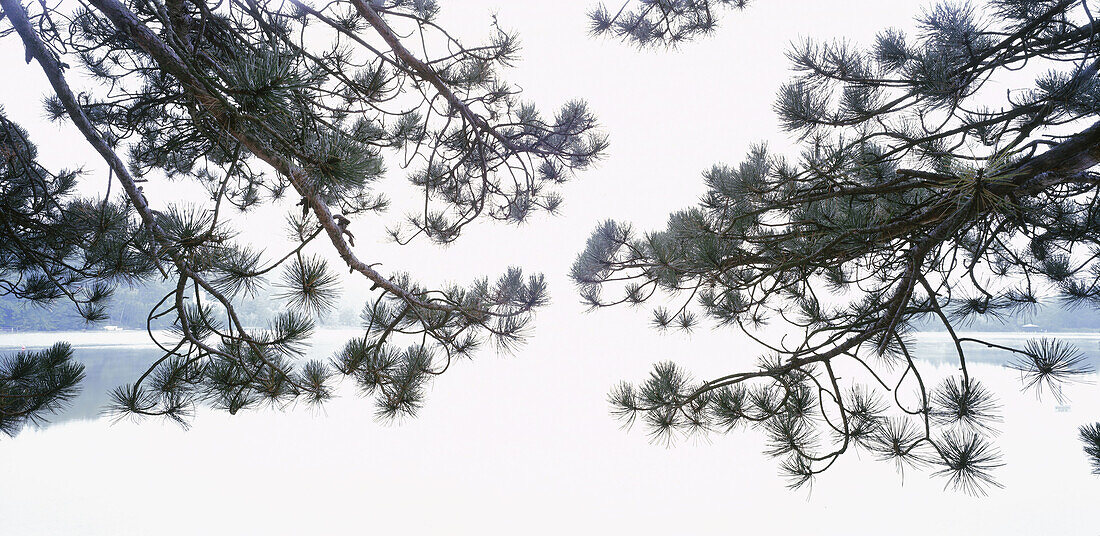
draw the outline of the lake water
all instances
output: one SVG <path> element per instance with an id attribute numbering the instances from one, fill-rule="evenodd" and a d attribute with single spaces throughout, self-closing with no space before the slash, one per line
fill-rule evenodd
<path id="1" fill-rule="evenodd" d="M 970 347 L 970 371 L 999 395 L 1005 417 L 997 441 L 1006 465 L 995 472 L 1004 486 L 981 499 L 943 490 L 944 480 L 919 471 L 898 472 L 865 452 L 849 452 L 808 490 L 788 491 L 758 432 L 744 431 L 679 442 L 672 448 L 651 444 L 641 430 L 625 431 L 609 416 L 605 393 L 618 380 L 643 378 L 655 360 L 676 359 L 706 378 L 754 358 L 737 339 L 702 333 L 688 337 L 657 337 L 643 325 L 622 335 L 594 322 L 575 322 L 562 327 L 551 326 L 515 356 L 459 362 L 431 386 L 425 408 L 418 417 L 394 424 L 376 422 L 372 402 L 357 396 L 352 386 L 342 385 L 338 397 L 320 410 L 304 407 L 227 413 L 199 409 L 189 430 L 159 419 L 115 422 L 96 417 L 110 388 L 134 380 L 157 353 L 139 332 L 96 332 L 0 335 L 0 354 L 69 339 L 86 368 L 88 379 L 76 405 L 44 429 L 28 428 L 14 438 L 0 437 L 0 535 L 358 534 L 367 531 L 421 534 L 728 534 L 740 529 L 771 534 L 1060 534 L 1097 536 L 1100 477 L 1092 476 L 1076 435 L 1079 425 L 1100 419 L 1100 391 L 1095 383 L 1071 386 L 1069 408 L 1021 391 L 1016 373 L 1004 367 L 1005 352 Z M 927 362 L 926 382 L 957 372 L 949 339 L 938 333 L 919 336 L 917 356 Z M 315 339 L 312 356 L 325 358 L 356 331 L 322 330 Z M 1095 360 L 1100 356 L 1100 335 L 1060 334 Z M 1018 342 L 1035 334 L 988 334 L 996 342 Z M 859 371 L 838 371 L 853 378 Z"/>
<path id="2" fill-rule="evenodd" d="M 0 355 L 7 355 L 22 349 L 35 350 L 47 347 L 64 340 L 72 345 L 75 359 L 85 365 L 85 379 L 80 393 L 65 412 L 49 417 L 50 425 L 76 419 L 96 419 L 101 417 L 103 408 L 108 401 L 109 393 L 117 387 L 134 381 L 162 354 L 159 348 L 150 340 L 147 332 L 134 330 L 96 331 L 0 333 Z M 327 357 L 343 346 L 345 341 L 357 334 L 357 330 L 326 329 L 318 332 L 313 339 L 310 355 Z M 168 336 L 157 332 L 158 340 L 173 340 Z"/>
<path id="3" fill-rule="evenodd" d="M 109 393 L 116 387 L 133 381 L 145 371 L 147 366 L 162 355 L 144 331 L 123 330 L 112 331 L 0 333 L 0 356 L 22 349 L 34 350 L 47 347 L 58 341 L 67 341 L 73 346 L 75 359 L 84 364 L 86 377 L 81 393 L 75 398 L 67 411 L 50 419 L 51 424 L 77 419 L 95 419 L 100 417 Z M 1081 349 L 1095 369 L 1100 369 L 1100 333 L 1027 333 L 995 332 L 991 333 L 967 333 L 961 335 L 978 337 L 997 344 L 1020 347 L 1029 339 L 1046 337 L 1060 339 Z M 957 362 L 955 345 L 945 332 L 918 333 L 912 353 L 917 359 L 931 364 L 944 365 Z M 360 333 L 354 329 L 324 329 L 315 334 L 308 355 L 312 358 L 327 358 L 343 346 L 346 340 Z M 968 362 L 1002 365 L 1013 358 L 1012 352 L 969 343 L 966 347 Z"/>

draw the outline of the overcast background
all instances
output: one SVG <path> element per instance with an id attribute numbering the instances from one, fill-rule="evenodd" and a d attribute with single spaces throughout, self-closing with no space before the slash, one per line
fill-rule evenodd
<path id="1" fill-rule="evenodd" d="M 771 109 L 776 89 L 788 77 L 787 44 L 801 37 L 843 37 L 864 45 L 886 26 L 907 26 L 924 2 L 870 1 L 757 2 L 745 12 L 725 14 L 718 33 L 670 52 L 642 52 L 616 42 L 591 39 L 586 35 L 589 0 L 442 0 L 441 25 L 472 42 L 487 34 L 491 15 L 522 36 L 522 62 L 507 76 L 547 112 L 570 98 L 584 97 L 612 137 L 608 158 L 564 187 L 565 204 L 559 217 L 538 217 L 523 226 L 475 225 L 448 249 L 421 242 L 402 248 L 384 242 L 383 223 L 356 222 L 357 252 L 367 262 L 383 261 L 382 271 L 409 270 L 426 283 L 463 282 L 516 265 L 548 275 L 553 303 L 539 315 L 531 341 L 512 357 L 483 353 L 473 362 L 460 362 L 435 382 L 420 417 L 393 426 L 374 422 L 372 403 L 348 393 L 319 412 L 301 408 L 287 412 L 255 411 L 234 416 L 201 411 L 189 431 L 157 421 L 111 424 L 104 420 L 65 423 L 0 440 L 0 534 L 341 534 L 397 531 L 440 534 L 712 534 L 752 531 L 828 534 L 895 533 L 1099 534 L 1100 479 L 1089 475 L 1075 427 L 1100 417 L 1100 397 L 1095 386 L 1072 389 L 1072 412 L 1054 412 L 1053 403 L 1018 394 L 1012 375 L 996 366 L 979 367 L 984 381 L 1003 395 L 1007 419 L 1000 440 L 1008 466 L 997 473 L 1006 487 L 981 500 L 942 490 L 943 480 L 907 472 L 903 484 L 891 464 L 872 462 L 866 453 L 846 455 L 809 490 L 787 491 L 757 432 L 740 432 L 666 447 L 650 444 L 642 431 L 623 432 L 607 413 L 606 392 L 617 381 L 642 379 L 656 361 L 676 359 L 702 378 L 751 366 L 759 350 L 734 333 L 659 334 L 648 328 L 649 310 L 620 308 L 586 314 L 565 274 L 593 228 L 607 217 L 632 222 L 641 230 L 663 226 L 669 213 L 694 203 L 703 191 L 701 172 L 717 162 L 737 163 L 753 143 L 765 141 L 778 150 L 790 146 Z M 37 64 L 26 65 L 17 39 L 0 40 L 0 98 L 10 118 L 27 128 L 46 162 L 55 167 L 87 166 L 92 190 L 107 180 L 95 155 L 71 127 L 45 123 L 40 100 L 48 88 Z M 260 243 L 280 221 L 261 212 L 241 225 Z M 147 185 L 153 206 L 182 197 L 184 185 Z M 343 339 L 318 341 L 316 351 L 323 358 Z M 402 185 L 405 173 L 392 168 L 386 180 Z"/>

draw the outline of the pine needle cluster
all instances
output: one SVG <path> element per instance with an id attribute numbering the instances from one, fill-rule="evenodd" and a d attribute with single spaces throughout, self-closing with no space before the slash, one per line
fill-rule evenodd
<path id="1" fill-rule="evenodd" d="M 805 485 L 852 447 L 866 448 L 901 468 L 933 466 L 952 488 L 979 494 L 995 484 L 992 473 L 1001 463 L 995 442 L 1001 411 L 994 394 L 967 370 L 967 350 L 977 345 L 1002 349 L 1028 389 L 1064 400 L 1064 384 L 1084 380 L 1095 370 L 1078 349 L 1061 341 L 1036 340 L 1017 347 L 958 334 L 958 329 L 978 318 L 1001 319 L 1026 313 L 1049 295 L 1072 307 L 1100 304 L 1100 265 L 1095 261 L 1100 235 L 1096 147 L 1100 145 L 1099 28 L 1080 1 L 1024 2 L 991 0 L 983 3 L 937 3 L 918 16 L 914 35 L 886 28 L 866 47 L 843 41 L 801 40 L 788 51 L 794 77 L 779 89 L 774 107 L 784 128 L 802 140 L 802 153 L 789 159 L 759 144 L 737 165 L 716 165 L 703 174 L 707 190 L 698 204 L 670 215 L 666 228 L 644 233 L 623 222 L 606 221 L 595 230 L 570 272 L 586 304 L 595 308 L 660 300 L 651 320 L 658 329 L 690 330 L 705 322 L 739 330 L 764 345 L 770 357 L 754 369 L 697 382 L 681 366 L 662 362 L 645 382 L 617 386 L 612 393 L 613 412 L 630 422 L 643 421 L 662 440 L 673 432 L 726 431 L 744 423 L 768 437 L 768 450 L 795 487 Z M 639 43 L 669 44 L 678 32 L 653 29 L 654 19 L 668 22 L 712 15 L 713 2 L 627 2 L 617 17 L 596 11 L 595 30 Z M 960 370 L 938 386 L 926 383 L 910 332 L 930 323 L 948 330 Z M 1033 86 L 1013 89 L 994 106 L 988 84 L 1020 70 L 1036 73 Z M 866 372 L 862 381 L 838 377 L 833 369 L 842 365 Z M 778 343 L 768 343 L 764 328 L 794 333 Z"/>
<path id="2" fill-rule="evenodd" d="M 199 405 L 235 412 L 254 407 L 321 403 L 334 396 L 337 379 L 347 375 L 376 400 L 382 419 L 412 414 L 424 404 L 427 385 L 457 358 L 475 356 L 484 348 L 512 351 L 523 342 L 534 313 L 547 302 L 545 280 L 512 268 L 496 279 L 431 289 L 405 273 L 381 274 L 374 269 L 380 259 L 361 259 L 355 248 L 355 220 L 390 208 L 382 183 L 397 163 L 414 192 L 412 208 L 387 231 L 401 244 L 420 236 L 443 244 L 457 239 L 467 225 L 481 218 L 519 224 L 540 211 L 554 212 L 562 202 L 558 187 L 602 157 L 607 142 L 585 102 L 575 99 L 550 112 L 528 101 L 505 75 L 517 58 L 518 38 L 493 19 L 482 43 L 468 44 L 438 22 L 439 7 L 434 1 L 348 1 L 315 6 L 296 1 L 277 4 L 175 0 L 160 2 L 96 0 L 69 5 L 30 5 L 4 0 L 2 38 L 26 49 L 54 89 L 44 104 L 49 119 L 72 123 L 106 162 L 108 190 L 101 199 L 82 199 L 74 194 L 80 171 L 47 172 L 23 129 L 0 116 L 0 293 L 45 305 L 67 298 L 90 323 L 107 320 L 110 294 L 117 285 L 163 280 L 173 287 L 148 314 L 148 321 L 169 320 L 168 335 L 151 334 L 162 354 L 134 381 L 113 391 L 110 410 L 121 417 L 161 416 L 186 424 Z M 56 409 L 69 397 L 80 371 L 51 354 L 19 354 L 0 376 L 5 432 Z M 334 356 L 310 355 L 309 342 L 318 322 L 349 286 L 369 287 L 373 295 L 364 306 L 363 333 Z M 267 204 L 285 208 L 290 247 L 272 254 L 242 241 L 235 229 L 246 215 Z M 158 198 L 141 185 L 167 179 L 188 182 L 209 201 L 191 205 Z M 264 326 L 245 325 L 237 311 L 243 299 L 261 294 L 279 302 L 281 311 Z M 89 73 L 91 84 L 69 85 L 74 68 Z"/>

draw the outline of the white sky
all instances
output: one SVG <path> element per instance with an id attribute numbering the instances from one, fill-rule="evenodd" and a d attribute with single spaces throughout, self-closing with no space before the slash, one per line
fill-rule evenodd
<path id="1" fill-rule="evenodd" d="M 715 534 L 746 530 L 830 534 L 897 533 L 1096 534 L 1100 479 L 1089 477 L 1075 427 L 1099 415 L 1096 388 L 1078 389 L 1073 412 L 1054 414 L 1051 404 L 1013 395 L 1012 377 L 989 366 L 983 379 L 1007 397 L 1002 441 L 1009 466 L 998 474 L 1007 487 L 982 500 L 940 490 L 944 481 L 911 472 L 901 487 L 892 466 L 849 455 L 821 478 L 811 494 L 786 491 L 773 462 L 760 454 L 760 434 L 741 432 L 667 448 L 649 444 L 642 432 L 623 433 L 607 414 L 606 393 L 616 381 L 642 379 L 655 361 L 674 359 L 703 377 L 751 366 L 758 350 L 733 333 L 659 334 L 648 328 L 649 310 L 616 309 L 585 314 L 565 274 L 594 226 L 607 217 L 632 222 L 641 230 L 663 226 L 669 213 L 693 204 L 703 190 L 701 172 L 717 162 L 737 163 L 752 144 L 763 140 L 780 149 L 791 143 L 778 129 L 772 106 L 776 89 L 787 77 L 786 45 L 799 37 L 844 37 L 865 45 L 884 26 L 907 25 L 922 2 L 868 1 L 758 2 L 746 12 L 728 14 L 717 34 L 671 52 L 647 52 L 586 36 L 588 0 L 443 0 L 442 25 L 472 38 L 486 34 L 491 11 L 523 39 L 522 61 L 509 77 L 547 111 L 573 97 L 585 97 L 612 138 L 608 159 L 566 186 L 564 211 L 556 218 L 539 217 L 521 227 L 478 225 L 445 250 L 420 241 L 404 249 L 386 243 L 382 226 L 355 226 L 359 255 L 367 262 L 384 261 L 383 270 L 408 269 L 426 282 L 465 281 L 515 265 L 547 274 L 554 303 L 539 315 L 531 342 L 513 357 L 484 356 L 457 364 L 434 384 L 422 416 L 395 427 L 372 421 L 372 402 L 347 394 L 318 415 L 304 410 L 227 415 L 202 413 L 188 432 L 154 422 L 109 426 L 105 421 L 69 423 L 0 440 L 0 534 L 340 534 L 398 530 L 436 534 L 557 534 L 562 533 Z M 0 44 L 0 99 L 10 117 L 28 128 L 47 162 L 72 167 L 99 161 L 73 129 L 44 123 L 40 101 L 48 88 L 37 64 L 24 65 L 22 47 L 11 37 Z M 174 198 L 178 192 L 149 184 L 150 199 Z M 270 233 L 271 221 L 260 217 L 251 226 Z M 317 341 L 320 356 L 340 340 Z M 401 171 L 391 170 L 390 181 L 404 181 Z"/>

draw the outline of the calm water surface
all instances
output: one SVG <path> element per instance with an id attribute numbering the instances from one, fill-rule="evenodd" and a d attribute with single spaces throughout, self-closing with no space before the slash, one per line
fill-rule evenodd
<path id="1" fill-rule="evenodd" d="M 263 409 L 235 414 L 199 409 L 189 429 L 158 419 L 113 423 L 98 416 L 111 388 L 134 380 L 158 354 L 141 332 L 0 334 L 0 355 L 68 340 L 87 369 L 87 383 L 76 405 L 44 429 L 26 428 L 15 438 L 0 437 L 0 535 L 189 536 L 196 534 L 362 534 L 365 526 L 385 534 L 729 534 L 739 529 L 770 534 L 851 535 L 996 534 L 1000 536 L 1046 534 L 1098 536 L 1096 504 L 1100 488 L 1077 439 L 1077 427 L 1100 418 L 1100 376 L 1072 388 L 1070 409 L 1019 390 L 1018 374 L 1003 367 L 1009 355 L 977 346 L 969 349 L 970 371 L 998 395 L 1005 418 L 995 441 L 1007 464 L 995 472 L 1004 486 L 979 499 L 944 490 L 944 481 L 921 470 L 897 474 L 895 467 L 863 452 L 846 455 L 809 490 L 791 492 L 777 475 L 777 462 L 761 454 L 767 443 L 759 432 L 749 431 L 679 442 L 674 449 L 650 443 L 643 429 L 624 432 L 608 414 L 606 391 L 619 380 L 644 378 L 654 361 L 676 358 L 704 378 L 755 361 L 755 356 L 733 339 L 650 337 L 644 326 L 615 338 L 606 336 L 606 326 L 577 323 L 537 337 L 515 357 L 486 356 L 458 364 L 433 385 L 420 416 L 397 423 L 377 423 L 372 400 L 364 400 L 344 381 L 339 396 L 319 410 L 298 406 L 285 411 Z M 931 384 L 958 371 L 950 341 L 944 334 L 925 334 L 917 339 L 916 358 L 929 362 L 922 373 Z M 327 358 L 357 330 L 321 330 L 315 338 L 311 357 Z M 1095 361 L 1100 357 L 1100 334 L 1061 334 Z M 1021 344 L 1034 334 L 986 334 L 996 343 Z M 851 368 L 840 375 L 864 381 L 866 374 Z"/>
<path id="2" fill-rule="evenodd" d="M 70 343 L 74 350 L 74 358 L 85 366 L 85 377 L 82 390 L 64 413 L 50 417 L 50 425 L 73 420 L 96 419 L 102 417 L 103 409 L 109 399 L 109 394 L 117 387 L 135 381 L 163 352 L 151 341 L 147 332 L 134 330 L 110 331 L 92 331 L 46 332 L 0 333 L 0 355 L 7 355 L 22 350 L 37 350 L 62 341 Z M 311 356 L 324 357 L 330 356 L 351 337 L 357 334 L 357 330 L 325 329 L 317 332 L 312 341 Z M 160 341 L 171 340 L 170 336 L 157 334 Z"/>
<path id="3" fill-rule="evenodd" d="M 47 347 L 58 341 L 68 341 L 74 348 L 75 359 L 84 364 L 86 377 L 82 391 L 65 413 L 51 417 L 51 424 L 72 420 L 100 418 L 110 392 L 116 387 L 133 381 L 145 371 L 147 366 L 162 355 L 145 331 L 113 331 L 43 332 L 0 333 L 0 355 L 6 355 L 22 349 L 33 350 Z M 974 336 L 997 344 L 1021 348 L 1027 340 L 1038 338 L 1058 338 L 1079 348 L 1095 368 L 1100 369 L 1100 333 L 1039 333 L 998 332 L 994 333 L 966 333 L 959 336 Z M 918 333 L 913 351 L 914 357 L 934 365 L 948 365 L 957 362 L 955 345 L 946 333 Z M 326 358 L 334 353 L 350 338 L 360 333 L 354 329 L 326 329 L 317 331 L 308 354 L 311 358 Z M 1003 366 L 1015 356 L 1010 352 L 975 344 L 965 345 L 968 362 L 972 362 Z"/>

